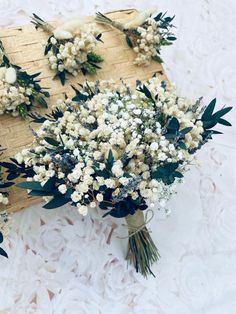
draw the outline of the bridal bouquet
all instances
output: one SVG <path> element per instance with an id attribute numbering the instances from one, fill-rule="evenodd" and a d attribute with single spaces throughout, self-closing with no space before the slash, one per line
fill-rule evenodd
<path id="1" fill-rule="evenodd" d="M 217 123 L 225 125 L 231 124 L 221 117 L 231 110 L 229 106 L 214 113 L 215 99 L 206 107 L 202 104 L 201 98 L 195 102 L 177 96 L 174 86 L 167 86 L 165 82 L 155 77 L 143 83 L 137 81 L 137 90 L 133 90 L 124 84 L 120 86 L 111 81 L 86 82 L 77 89 L 73 87 L 76 93 L 73 99 L 66 98 L 58 101 L 51 115 L 45 117 L 31 113 L 32 121 L 43 124 L 34 134 L 34 140 L 31 146 L 18 153 L 15 157 L 14 163 L 6 167 L 9 174 L 13 173 L 24 174 L 28 171 L 27 181 L 18 184 L 18 187 L 30 190 L 29 196 L 43 196 L 46 201 L 44 208 L 51 209 L 69 203 L 76 207 L 81 215 L 85 215 L 97 206 L 104 212 L 104 216 L 110 215 L 116 218 L 125 218 L 129 236 L 129 246 L 127 258 L 134 266 L 137 272 L 141 272 L 145 276 L 152 274 L 151 265 L 158 259 L 159 254 L 146 226 L 147 220 L 144 215 L 144 211 L 155 206 L 164 207 L 174 190 L 175 184 L 182 181 L 185 172 L 189 167 L 193 154 L 205 144 L 213 135 L 221 133 L 212 129 Z"/>
<path id="2" fill-rule="evenodd" d="M 96 25 L 92 23 L 88 24 L 83 23 L 83 21 L 79 19 L 73 19 L 56 28 L 42 20 L 39 16 L 33 13 L 32 22 L 37 28 L 39 27 L 50 34 L 45 49 L 44 54 L 48 56 L 50 68 L 56 72 L 55 77 L 58 77 L 63 85 L 65 84 L 66 73 L 77 76 L 80 71 L 84 74 L 95 74 L 97 69 L 101 68 L 97 65 L 103 61 L 102 57 L 94 52 L 96 46 L 98 41 L 101 41 L 101 35 L 96 27 Z"/>
<path id="3" fill-rule="evenodd" d="M 174 27 L 171 23 L 174 17 L 170 17 L 166 16 L 166 13 L 160 13 L 154 17 L 150 17 L 153 15 L 154 11 L 152 8 L 141 13 L 131 21 L 125 24 L 112 20 L 100 12 L 96 14 L 96 20 L 98 23 L 107 24 L 112 26 L 118 29 L 124 33 L 126 37 L 127 44 L 138 55 L 135 59 L 134 64 L 141 65 L 149 65 L 152 58 L 153 59 L 161 64 L 163 62 L 160 56 L 160 52 L 161 46 L 171 45 L 176 38 L 170 29 Z"/>
<path id="4" fill-rule="evenodd" d="M 47 103 L 44 97 L 48 97 L 50 96 L 48 92 L 42 89 L 42 88 L 39 84 L 40 81 L 36 79 L 41 73 L 37 73 L 30 75 L 24 71 L 18 66 L 10 63 L 9 59 L 6 55 L 1 40 L 0 42 L 0 115 L 6 113 L 10 113 L 14 116 L 26 117 L 27 113 L 31 108 L 35 100 L 43 107 L 47 108 Z"/>

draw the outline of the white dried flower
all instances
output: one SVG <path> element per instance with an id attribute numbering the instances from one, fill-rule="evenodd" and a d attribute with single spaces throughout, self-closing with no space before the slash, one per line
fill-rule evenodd
<path id="1" fill-rule="evenodd" d="M 5 76 L 5 81 L 10 84 L 14 84 L 16 80 L 17 76 L 16 71 L 13 67 L 10 67 L 6 69 Z"/>

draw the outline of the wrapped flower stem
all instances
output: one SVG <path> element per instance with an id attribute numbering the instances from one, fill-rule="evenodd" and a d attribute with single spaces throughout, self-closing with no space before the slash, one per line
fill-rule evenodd
<path id="1" fill-rule="evenodd" d="M 106 24 L 118 29 L 125 34 L 127 43 L 129 47 L 133 49 L 137 56 L 133 64 L 142 65 L 149 65 L 151 60 L 152 59 L 160 63 L 162 62 L 160 55 L 160 50 L 161 46 L 171 45 L 176 38 L 172 32 L 171 33 L 171 28 L 174 27 L 171 23 L 174 17 L 167 17 L 165 13 L 160 13 L 153 17 L 152 16 L 155 10 L 151 9 L 147 9 L 139 14 L 133 19 L 127 23 L 123 24 L 119 22 L 114 21 L 106 16 L 100 12 L 96 14 L 96 21 L 102 24 Z"/>
<path id="2" fill-rule="evenodd" d="M 99 11 L 96 15 L 96 21 L 102 24 L 105 24 L 113 26 L 113 27 L 118 29 L 123 32 L 124 32 L 125 29 L 123 24 L 119 22 L 112 20 L 100 12 Z"/>
<path id="3" fill-rule="evenodd" d="M 33 15 L 31 22 L 35 25 L 36 28 L 40 28 L 39 27 L 48 33 L 51 34 L 53 33 L 54 27 L 40 18 L 38 15 L 34 14 Z"/>
<path id="4" fill-rule="evenodd" d="M 27 113 L 31 108 L 35 100 L 40 106 L 47 108 L 47 102 L 45 101 L 45 97 L 49 97 L 51 95 L 39 85 L 40 80 L 36 79 L 41 73 L 36 73 L 31 75 L 24 71 L 17 65 L 12 64 L 9 59 L 5 52 L 2 42 L 0 40 L 0 115 L 6 113 L 10 113 L 14 116 L 26 117 Z"/>
<path id="5" fill-rule="evenodd" d="M 58 77 L 63 85 L 65 84 L 66 74 L 71 74 L 76 77 L 80 71 L 84 74 L 96 74 L 96 70 L 101 68 L 98 64 L 103 61 L 102 57 L 94 52 L 94 50 L 98 42 L 101 41 L 101 35 L 97 29 L 95 24 L 85 24 L 79 18 L 68 21 L 61 25 L 55 28 L 35 14 L 33 14 L 31 22 L 35 25 L 36 28 L 40 28 L 47 32 L 50 36 L 47 42 L 44 53 L 48 58 L 50 68 L 56 72 L 55 77 Z"/>
<path id="6" fill-rule="evenodd" d="M 155 278 L 155 276 L 151 270 L 151 265 L 156 262 L 160 256 L 158 250 L 155 245 L 146 226 L 143 213 L 143 212 L 139 210 L 133 215 L 127 215 L 126 220 L 128 226 L 129 234 L 128 248 L 127 259 L 135 267 L 136 271 L 140 273 L 146 278 L 151 273 Z"/>

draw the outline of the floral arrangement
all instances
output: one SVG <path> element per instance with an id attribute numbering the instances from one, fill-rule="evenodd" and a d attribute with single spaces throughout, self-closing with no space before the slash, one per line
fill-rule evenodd
<path id="1" fill-rule="evenodd" d="M 96 74 L 96 69 L 100 69 L 99 63 L 103 61 L 102 57 L 95 53 L 94 50 L 98 42 L 101 41 L 101 35 L 96 27 L 96 24 L 92 23 L 88 24 L 84 24 L 80 19 L 75 19 L 68 21 L 56 28 L 42 20 L 38 15 L 34 14 L 33 15 L 31 23 L 35 24 L 36 28 L 40 27 L 41 28 L 50 34 L 45 49 L 44 54 L 48 56 L 50 68 L 56 72 L 55 77 L 58 77 L 63 85 L 64 85 L 66 77 L 66 73 L 77 76 L 80 71 L 84 74 Z"/>
<path id="2" fill-rule="evenodd" d="M 149 208 L 153 211 L 156 203 L 160 207 L 165 207 L 166 202 L 171 196 L 175 188 L 176 183 L 182 182 L 183 177 L 191 162 L 193 154 L 203 146 L 213 135 L 222 133 L 213 129 L 217 124 L 230 125 L 228 121 L 222 118 L 233 107 L 226 107 L 214 113 L 216 102 L 215 98 L 206 108 L 202 103 L 202 99 L 193 102 L 185 98 L 178 97 L 174 86 L 170 86 L 154 77 L 143 83 L 137 80 L 137 89 L 133 90 L 128 86 L 124 84 L 120 86 L 111 81 L 86 82 L 77 89 L 73 87 L 76 95 L 71 99 L 58 100 L 51 114 L 45 117 L 37 114 L 31 114 L 32 121 L 43 124 L 34 134 L 34 140 L 31 147 L 23 150 L 17 154 L 10 164 L 6 166 L 8 174 L 22 175 L 28 179 L 17 186 L 30 190 L 29 196 L 42 196 L 46 201 L 44 208 L 51 209 L 70 203 L 77 208 L 81 215 L 85 215 L 97 206 L 104 211 L 104 216 L 110 215 L 116 218 L 126 218 L 129 237 L 129 246 L 127 258 L 135 267 L 136 271 L 141 273 L 145 276 L 152 274 L 151 265 L 159 258 L 159 254 L 146 226 L 147 218 L 143 212 Z"/>
<path id="3" fill-rule="evenodd" d="M 134 19 L 129 22 L 125 24 L 112 20 L 100 12 L 96 14 L 96 21 L 99 23 L 111 25 L 124 33 L 126 37 L 127 44 L 138 55 L 135 59 L 134 64 L 139 65 L 149 65 L 152 59 L 160 63 L 163 62 L 160 56 L 160 52 L 161 46 L 171 45 L 176 38 L 170 29 L 174 27 L 171 23 L 174 17 L 170 17 L 166 16 L 166 13 L 158 13 L 155 17 L 151 17 L 155 10 L 149 9 L 137 15 Z"/>
<path id="4" fill-rule="evenodd" d="M 24 71 L 17 65 L 11 64 L 5 52 L 1 40 L 0 42 L 0 115 L 6 113 L 10 113 L 14 116 L 26 117 L 27 113 L 32 107 L 34 101 L 36 101 L 43 107 L 47 108 L 47 103 L 44 97 L 48 97 L 50 96 L 48 92 L 42 89 L 42 88 L 39 84 L 40 81 L 36 79 L 41 73 L 37 73 L 30 75 Z"/>

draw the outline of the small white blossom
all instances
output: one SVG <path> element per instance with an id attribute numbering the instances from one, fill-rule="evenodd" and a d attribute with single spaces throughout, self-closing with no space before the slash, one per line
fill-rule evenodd
<path id="1" fill-rule="evenodd" d="M 67 188 L 65 184 L 63 184 L 59 186 L 58 189 L 60 193 L 65 194 L 67 192 Z"/>

